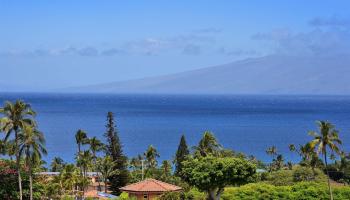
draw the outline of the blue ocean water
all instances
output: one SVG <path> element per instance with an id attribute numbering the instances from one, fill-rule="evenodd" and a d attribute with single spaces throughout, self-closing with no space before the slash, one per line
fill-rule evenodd
<path id="1" fill-rule="evenodd" d="M 253 155 L 265 161 L 271 160 L 264 151 L 270 146 L 276 145 L 279 151 L 289 160 L 297 161 L 298 156 L 288 152 L 288 145 L 292 143 L 301 145 L 312 138 L 306 133 L 311 130 L 316 130 L 315 120 L 328 120 L 335 124 L 344 143 L 343 148 L 348 151 L 350 150 L 350 97 L 344 96 L 209 96 L 199 95 L 195 96 L 167 95 L 106 95 L 58 94 L 0 94 L 0 101 L 22 99 L 30 103 L 37 112 L 37 119 L 40 129 L 45 133 L 49 155 L 44 158 L 49 162 L 53 157 L 58 156 L 69 162 L 73 161 L 77 148 L 74 135 L 79 128 L 86 131 L 90 137 L 96 136 L 104 141 L 103 135 L 105 131 L 106 115 L 108 111 L 114 112 L 119 135 L 123 144 L 126 155 L 133 156 L 143 153 L 150 144 L 154 145 L 158 150 L 161 156 L 160 160 L 173 158 L 181 135 L 185 134 L 187 141 L 190 146 L 196 145 L 205 130 L 209 130 L 213 132 L 220 142 L 227 148 Z"/>

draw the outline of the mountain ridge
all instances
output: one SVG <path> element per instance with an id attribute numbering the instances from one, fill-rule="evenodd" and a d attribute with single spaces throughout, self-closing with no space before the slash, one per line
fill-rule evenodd
<path id="1" fill-rule="evenodd" d="M 160 76 L 150 77 L 126 81 L 121 81 L 81 87 L 70 88 L 64 91 L 70 92 L 91 93 L 119 93 L 174 94 L 331 94 L 350 95 L 350 87 L 347 82 L 350 78 L 350 59 L 346 56 L 337 57 L 291 56 L 272 55 L 258 58 L 251 58 L 226 64 L 214 66 L 172 74 Z"/>

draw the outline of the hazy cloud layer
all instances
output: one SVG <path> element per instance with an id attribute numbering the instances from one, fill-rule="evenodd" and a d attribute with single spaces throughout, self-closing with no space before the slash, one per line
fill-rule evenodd
<path id="1" fill-rule="evenodd" d="M 341 17 L 334 15 L 336 16 L 334 16 L 327 18 L 320 18 L 320 17 L 312 19 L 309 23 L 311 26 L 320 27 L 325 27 L 329 26 L 338 27 L 345 27 L 349 28 L 350 26 L 350 19 L 346 19 L 340 18 Z"/>
<path id="2" fill-rule="evenodd" d="M 287 54 L 292 55 L 314 55 L 323 56 L 345 54 L 350 54 L 350 30 L 348 24 L 348 20 L 335 17 L 329 18 L 315 18 L 308 23 L 311 25 L 311 30 L 307 32 L 294 32 L 288 29 L 279 29 L 266 33 L 258 33 L 250 37 L 254 40 L 263 41 L 268 41 L 274 43 L 275 47 L 274 49 L 275 53 Z M 341 26 L 343 28 L 338 28 Z"/>
<path id="3" fill-rule="evenodd" d="M 20 50 L 0 52 L 0 56 L 68 56 L 66 55 L 75 56 L 85 56 L 89 57 L 100 56 L 113 56 L 129 54 L 134 55 L 157 55 L 168 52 L 176 52 L 181 54 L 196 55 L 201 53 L 205 46 L 210 46 L 216 42 L 216 38 L 215 33 L 221 32 L 221 29 L 211 28 L 206 28 L 193 31 L 189 33 L 168 37 L 150 37 L 138 40 L 126 41 L 125 43 L 109 48 L 103 48 L 91 45 L 83 47 L 77 47 L 71 44 L 67 47 L 55 49 L 50 49 L 40 48 L 33 50 Z"/>
<path id="4" fill-rule="evenodd" d="M 209 34 L 214 34 L 221 33 L 222 31 L 222 30 L 217 28 L 209 27 L 210 28 L 197 29 L 193 31 L 194 33 Z"/>
<path id="5" fill-rule="evenodd" d="M 232 49 L 224 47 L 222 47 L 217 50 L 217 53 L 228 56 L 256 56 L 261 54 L 258 51 L 254 50 L 237 49 Z"/>
<path id="6" fill-rule="evenodd" d="M 137 40 L 133 40 L 107 48 L 98 47 L 93 45 L 77 47 L 73 45 L 64 48 L 52 49 L 39 48 L 32 50 L 21 50 L 2 52 L 0 56 L 83 56 L 88 57 L 107 56 L 130 55 L 139 55 L 150 56 L 168 54 L 182 54 L 192 56 L 200 55 L 205 53 L 236 57 L 243 56 L 258 56 L 272 51 L 267 48 L 272 48 L 273 53 L 293 55 L 320 55 L 324 56 L 328 55 L 349 54 L 350 50 L 350 19 L 333 16 L 326 18 L 319 17 L 312 19 L 308 22 L 309 27 L 308 31 L 296 32 L 289 28 L 282 28 L 273 30 L 269 32 L 260 32 L 253 35 L 250 38 L 258 44 L 262 44 L 265 53 L 252 47 L 247 48 L 233 45 L 235 44 L 224 44 L 220 43 L 220 37 L 221 29 L 210 27 L 209 28 L 197 29 L 185 34 L 166 37 L 149 37 Z"/>

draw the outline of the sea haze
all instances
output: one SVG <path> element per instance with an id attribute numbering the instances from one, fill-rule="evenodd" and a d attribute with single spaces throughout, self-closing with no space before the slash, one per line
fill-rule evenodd
<path id="1" fill-rule="evenodd" d="M 173 159 L 181 134 L 185 134 L 187 141 L 190 146 L 196 145 L 204 131 L 208 130 L 212 131 L 224 147 L 254 155 L 267 162 L 270 158 L 264 152 L 269 146 L 276 145 L 280 153 L 287 157 L 286 160 L 295 160 L 299 158 L 288 151 L 288 145 L 292 143 L 296 144 L 304 143 L 312 138 L 306 132 L 316 129 L 315 120 L 328 120 L 334 123 L 340 131 L 340 136 L 344 143 L 344 148 L 349 151 L 350 135 L 350 97 L 345 96 L 234 96 L 212 95 L 208 96 L 200 95 L 102 95 L 52 94 L 0 94 L 0 101 L 22 99 L 30 103 L 37 112 L 37 119 L 40 129 L 45 133 L 49 155 L 44 159 L 50 161 L 53 157 L 58 156 L 69 162 L 73 161 L 77 148 L 74 135 L 79 128 L 86 131 L 90 137 L 96 136 L 102 140 L 105 131 L 106 115 L 108 111 L 112 111 L 115 115 L 119 135 L 123 144 L 124 152 L 129 156 L 135 156 L 143 153 L 150 144 L 154 145 L 158 150 L 162 159 Z"/>

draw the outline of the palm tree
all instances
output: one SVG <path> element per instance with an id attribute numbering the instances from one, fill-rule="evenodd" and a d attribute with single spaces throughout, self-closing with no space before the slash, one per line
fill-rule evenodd
<path id="1" fill-rule="evenodd" d="M 269 171 L 272 172 L 273 170 L 273 162 L 275 161 L 275 157 L 277 154 L 277 150 L 276 146 L 272 146 L 270 147 L 266 150 L 266 152 L 267 154 L 272 156 L 272 164 L 271 162 Z"/>
<path id="2" fill-rule="evenodd" d="M 73 193 L 74 189 L 74 186 L 78 183 L 79 171 L 73 164 L 69 164 L 65 165 L 59 176 L 61 178 L 57 178 L 57 180 L 59 183 L 61 187 L 61 188 L 71 190 Z"/>
<path id="3" fill-rule="evenodd" d="M 92 157 L 94 162 L 95 165 L 96 163 L 96 152 L 102 151 L 104 148 L 104 144 L 98 139 L 96 138 L 98 137 L 93 137 L 89 139 L 88 144 L 90 145 L 90 149 L 92 153 Z"/>
<path id="4" fill-rule="evenodd" d="M 83 197 L 84 195 L 85 189 L 84 184 L 86 181 L 87 170 L 91 165 L 92 156 L 90 152 L 91 151 L 86 150 L 86 151 L 81 152 L 78 158 L 77 164 L 82 168 L 83 180 L 82 185 L 83 193 Z"/>
<path id="5" fill-rule="evenodd" d="M 12 158 L 15 154 L 16 156 L 16 147 L 14 141 L 4 141 L 0 140 L 0 154 L 4 155 L 8 155 L 10 158 L 11 161 L 12 159 Z"/>
<path id="6" fill-rule="evenodd" d="M 15 145 L 16 163 L 17 172 L 18 176 L 19 192 L 19 199 L 21 200 L 23 199 L 22 188 L 22 184 L 20 164 L 20 159 L 18 143 L 18 135 L 21 129 L 22 129 L 27 125 L 34 126 L 35 122 L 33 118 L 35 116 L 35 112 L 32 110 L 30 105 L 18 99 L 15 103 L 10 102 L 6 102 L 3 108 L 0 108 L 0 114 L 5 115 L 0 119 L 1 125 L 0 130 L 6 133 L 4 141 L 6 142 L 11 135 L 13 131 L 15 135 L 15 142 L 14 140 Z"/>
<path id="7" fill-rule="evenodd" d="M 156 168 L 158 163 L 157 162 L 157 158 L 160 157 L 160 156 L 157 150 L 151 145 L 150 145 L 144 154 L 145 157 L 147 161 L 148 168 Z"/>
<path id="8" fill-rule="evenodd" d="M 86 132 L 80 129 L 76 132 L 75 137 L 77 146 L 78 144 L 78 149 L 77 158 L 79 161 L 79 157 L 81 156 L 81 145 L 83 145 L 87 143 L 88 142 L 88 138 Z M 82 176 L 83 170 L 80 166 L 80 171 Z"/>
<path id="9" fill-rule="evenodd" d="M 209 155 L 219 156 L 217 155 L 219 155 L 222 148 L 222 146 L 220 145 L 215 137 L 212 132 L 208 131 L 205 131 L 202 138 L 199 143 L 198 146 L 193 147 L 195 151 L 195 155 L 198 157 L 205 157 Z"/>
<path id="10" fill-rule="evenodd" d="M 76 137 L 76 142 L 78 146 L 78 155 L 80 155 L 81 151 L 81 145 L 83 145 L 87 143 L 88 141 L 87 135 L 86 132 L 80 129 L 76 132 L 75 139 Z"/>
<path id="11" fill-rule="evenodd" d="M 172 165 L 170 161 L 166 160 L 165 159 L 162 163 L 161 168 L 162 173 L 161 177 L 160 177 L 162 181 L 164 181 L 168 182 L 169 177 L 171 177 L 172 167 Z"/>
<path id="12" fill-rule="evenodd" d="M 51 166 L 51 171 L 54 172 L 58 172 L 62 170 L 63 170 L 65 164 L 62 158 L 58 157 L 54 157 L 51 163 L 50 168 Z"/>
<path id="13" fill-rule="evenodd" d="M 26 125 L 20 132 L 18 136 L 19 144 L 19 154 L 24 156 L 26 165 L 28 166 L 29 171 L 30 193 L 30 200 L 33 200 L 33 189 L 32 170 L 33 164 L 37 164 L 41 158 L 42 154 L 46 156 L 47 152 L 45 146 L 45 141 L 43 133 L 37 130 L 35 127 Z"/>
<path id="14" fill-rule="evenodd" d="M 276 154 L 277 156 L 277 150 L 276 146 L 272 146 L 270 147 L 266 150 L 266 152 L 267 154 L 272 156 L 272 157 L 274 161 Z"/>
<path id="15" fill-rule="evenodd" d="M 297 151 L 296 150 L 296 148 L 294 144 L 291 144 L 288 146 L 290 151 L 293 152 Z"/>
<path id="16" fill-rule="evenodd" d="M 317 121 L 317 124 L 319 129 L 319 133 L 313 131 L 309 132 L 310 135 L 314 137 L 314 139 L 310 142 L 310 146 L 317 149 L 316 152 L 323 155 L 325 164 L 328 181 L 328 186 L 330 194 L 330 199 L 333 200 L 333 196 L 331 187 L 328 169 L 327 160 L 327 148 L 333 152 L 339 155 L 340 155 L 341 152 L 338 146 L 342 144 L 341 140 L 339 139 L 338 132 L 331 123 L 330 123 L 326 121 Z"/>
<path id="17" fill-rule="evenodd" d="M 117 174 L 118 172 L 119 171 L 115 170 L 116 163 L 114 162 L 113 161 L 110 156 L 107 156 L 103 158 L 99 158 L 97 159 L 96 168 L 97 170 L 101 175 L 104 182 L 104 188 L 106 194 L 107 192 L 107 187 L 108 177 L 110 177 Z"/>
<path id="18" fill-rule="evenodd" d="M 280 154 L 278 155 L 277 156 L 275 160 L 274 159 L 274 164 L 277 170 L 283 169 L 282 168 L 284 164 L 284 160 L 282 155 Z"/>
<path id="19" fill-rule="evenodd" d="M 142 160 L 144 160 L 143 156 L 139 154 L 138 156 L 134 157 L 130 160 L 129 161 L 129 167 L 132 171 L 141 170 L 142 168 Z"/>

